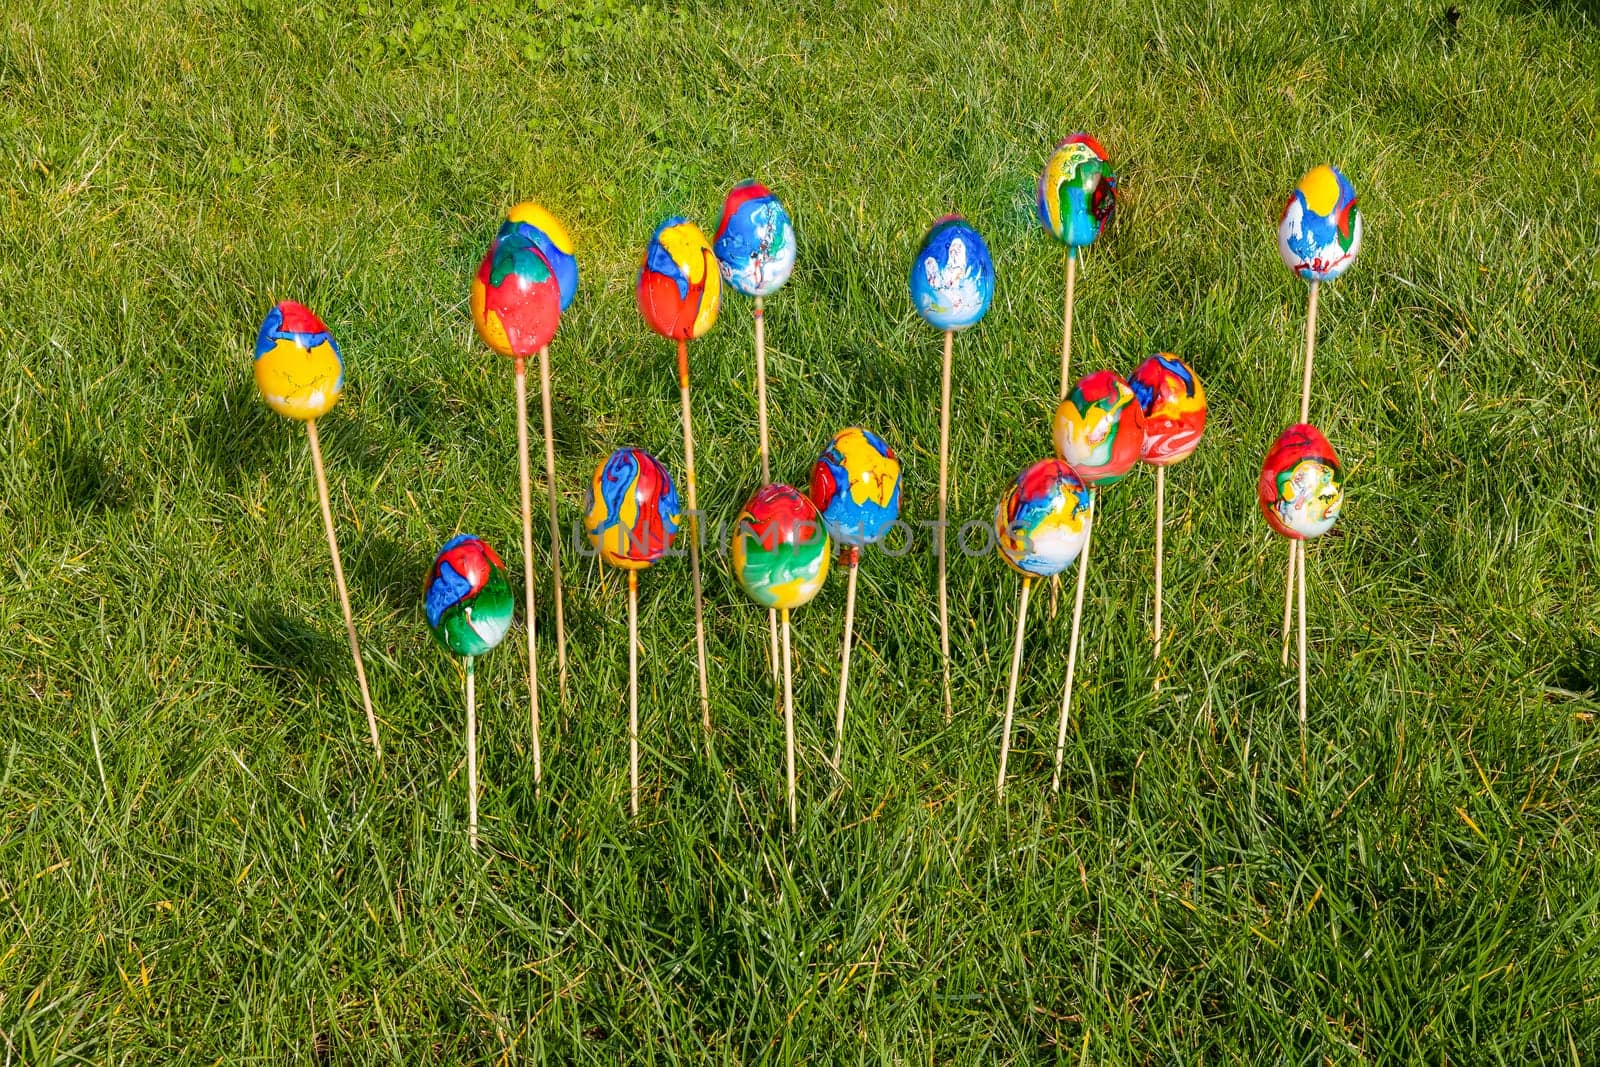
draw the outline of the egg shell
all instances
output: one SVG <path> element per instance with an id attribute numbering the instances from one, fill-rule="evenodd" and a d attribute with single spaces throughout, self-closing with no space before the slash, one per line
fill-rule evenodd
<path id="1" fill-rule="evenodd" d="M 636 297 L 639 310 L 652 330 L 668 339 L 687 340 L 702 337 L 715 323 L 720 308 L 721 276 L 714 252 L 697 225 L 681 217 L 672 217 L 660 224 L 651 238 L 637 282 Z"/>
<path id="2" fill-rule="evenodd" d="M 1089 245 L 1096 239 L 1114 211 L 1116 200 L 1116 177 L 1106 151 L 1091 135 L 1078 132 L 1060 142 L 1048 160 L 1039 180 L 1037 190 L 1038 217 L 1048 231 L 1072 248 Z"/>
<path id="3" fill-rule="evenodd" d="M 328 412 L 339 401 L 344 385 L 344 370 L 341 351 L 321 319 L 307 307 L 295 301 L 282 301 L 268 312 L 258 333 L 254 355 L 254 379 L 263 399 L 277 413 L 300 420 L 314 419 Z"/>
<path id="4" fill-rule="evenodd" d="M 1341 172 L 1330 165 L 1324 164 L 1313 169 L 1300 179 L 1286 201 L 1278 227 L 1278 242 L 1281 259 L 1290 270 L 1306 281 L 1330 281 L 1338 278 L 1348 269 L 1361 247 L 1362 222 L 1354 188 Z"/>
<path id="5" fill-rule="evenodd" d="M 1092 514 L 1092 493 L 1071 465 L 1052 457 L 1035 463 L 1022 471 L 996 508 L 995 523 L 999 555 L 1015 570 L 1027 577 L 1048 578 L 1058 574 L 1075 562 L 1088 538 Z"/>
<path id="6" fill-rule="evenodd" d="M 978 323 L 987 312 L 995 293 L 995 270 L 986 244 L 974 228 L 958 215 L 948 215 L 936 221 L 924 239 L 916 255 L 909 277 L 909 287 L 912 303 L 919 315 L 940 330 L 963 330 Z"/>
<path id="7" fill-rule="evenodd" d="M 762 606 L 784 610 L 796 608 L 810 602 L 822 588 L 831 564 L 831 542 L 825 525 L 812 502 L 792 487 L 781 484 L 767 484 L 746 502 L 736 521 L 732 539 L 732 567 L 737 580 L 748 595 Z"/>
<path id="8" fill-rule="evenodd" d="M 1143 461 L 1159 467 L 1178 462 L 1192 454 L 1203 436 L 1207 415 L 1207 403 L 1204 389 L 1198 377 L 1184 361 L 1169 353 L 1160 353 L 1141 363 L 1128 380 L 1143 413 L 1145 422 L 1141 450 Z"/>
<path id="9" fill-rule="evenodd" d="M 556 276 L 560 293 L 560 310 L 565 313 L 575 297 L 578 287 L 578 265 L 575 253 L 575 243 L 564 225 L 551 213 L 536 202 L 530 200 L 518 203 L 508 213 L 497 234 L 497 240 L 513 234 L 521 235 L 532 242 L 540 251 Z"/>
<path id="10" fill-rule="evenodd" d="M 1343 503 L 1342 465 L 1328 439 L 1312 424 L 1298 423 L 1287 428 L 1274 442 L 1264 461 L 1258 484 L 1258 505 L 1274 532 L 1291 539 L 1302 540 L 1319 536 L 1331 528 L 1337 519 Z"/>
<path id="11" fill-rule="evenodd" d="M 892 448 L 874 432 L 853 426 L 837 433 L 812 467 L 808 496 L 819 511 L 831 537 L 842 545 L 860 547 L 882 541 L 900 515 L 901 463 Z"/>
<path id="12" fill-rule="evenodd" d="M 479 656 L 497 646 L 504 637 L 512 621 L 514 604 L 504 565 L 497 553 L 481 539 L 464 533 L 446 542 L 437 555 L 424 587 L 424 602 L 427 621 L 437 642 L 456 655 Z"/>
<path id="13" fill-rule="evenodd" d="M 518 232 L 495 239 L 480 262 L 471 287 L 471 314 L 479 336 L 493 351 L 508 357 L 529 357 L 551 342 L 559 325 L 561 305 L 559 285 L 553 270 L 534 242 Z"/>
<path id="14" fill-rule="evenodd" d="M 1102 370 L 1081 378 L 1057 408 L 1053 423 L 1053 431 L 1058 457 L 1070 464 L 1089 486 L 1112 485 L 1125 476 L 1141 458 L 1144 433 L 1144 415 L 1136 397 L 1128 383 L 1112 370 Z"/>
<path id="15" fill-rule="evenodd" d="M 790 279 L 796 260 L 795 234 L 790 216 L 782 204 L 763 183 L 751 180 L 735 185 L 726 198 L 714 246 L 723 280 L 739 292 L 749 296 L 766 296 L 776 291 Z"/>
<path id="16" fill-rule="evenodd" d="M 586 497 L 583 522 L 589 540 L 606 563 L 627 570 L 642 570 L 663 557 L 670 550 L 680 526 L 681 511 L 676 487 L 664 464 L 642 449 L 627 447 L 618 449 L 598 466 Z"/>

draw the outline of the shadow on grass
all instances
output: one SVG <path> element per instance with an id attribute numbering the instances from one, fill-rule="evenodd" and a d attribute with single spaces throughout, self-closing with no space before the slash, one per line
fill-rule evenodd
<path id="1" fill-rule="evenodd" d="M 107 458 L 100 446 L 95 441 L 77 441 L 58 427 L 52 442 L 51 461 L 56 474 L 60 480 L 67 505 L 74 512 L 92 514 L 126 510 L 133 503 L 135 494 L 130 478 Z"/>
<path id="2" fill-rule="evenodd" d="M 211 397 L 190 424 L 201 461 L 210 477 L 230 489 L 235 489 L 269 469 L 281 469 L 289 464 L 296 448 L 305 449 L 305 431 L 298 425 L 272 411 L 259 397 L 252 380 L 246 379 Z"/>
<path id="3" fill-rule="evenodd" d="M 433 549 L 421 544 L 406 544 L 392 538 L 376 535 L 355 544 L 347 554 L 347 569 L 363 600 L 380 601 L 396 611 L 420 614 L 422 591 L 433 557 Z"/>
<path id="4" fill-rule="evenodd" d="M 1557 659 L 1549 684 L 1558 689 L 1570 693 L 1585 695 L 1600 691 L 1600 646 L 1579 644 Z"/>
<path id="5" fill-rule="evenodd" d="M 421 377 L 401 378 L 391 377 L 384 387 L 383 393 L 392 399 L 385 414 L 404 440 L 418 444 L 430 452 L 447 443 L 459 430 L 461 415 L 460 404 L 452 405 L 439 382 Z"/>
<path id="6" fill-rule="evenodd" d="M 259 601 L 235 607 L 237 623 L 231 637 L 249 659 L 251 667 L 266 671 L 278 687 L 286 693 L 296 693 L 325 687 L 337 676 L 348 654 L 343 642 L 314 628 L 305 620 L 288 614 L 276 605 Z"/>

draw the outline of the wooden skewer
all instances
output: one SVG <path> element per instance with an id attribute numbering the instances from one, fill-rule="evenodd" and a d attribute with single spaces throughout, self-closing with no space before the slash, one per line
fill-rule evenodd
<path id="1" fill-rule="evenodd" d="M 315 419 L 308 419 L 306 423 L 321 511 L 331 556 L 337 592 L 339 597 L 359 687 L 369 728 L 370 739 L 376 756 L 381 763 L 382 751 L 377 722 L 361 654 L 332 515 L 330 497 Z"/>
<path id="2" fill-rule="evenodd" d="M 1067 398 L 1071 382 L 1070 375 L 1070 365 L 1075 297 L 1075 282 L 1077 259 L 1076 249 L 1070 245 L 1067 250 L 1063 326 L 1063 336 L 1060 383 L 1058 401 Z M 1050 613 L 1052 618 L 1057 614 L 1060 585 L 1060 575 L 1052 577 Z"/>
<path id="3" fill-rule="evenodd" d="M 1156 466 L 1155 554 L 1154 599 L 1154 655 L 1156 671 L 1155 689 L 1159 691 L 1161 666 L 1163 587 L 1165 466 Z"/>
<path id="4" fill-rule="evenodd" d="M 1003 799 L 1012 731 L 1015 697 L 1024 643 L 1025 625 L 1032 581 L 1032 577 L 1024 577 L 1022 585 L 1006 703 L 997 782 L 997 799 Z"/>
<path id="5" fill-rule="evenodd" d="M 795 757 L 795 737 L 792 689 L 792 670 L 790 658 L 790 628 L 789 611 L 785 608 L 781 613 L 784 713 L 788 807 L 791 833 L 797 828 L 797 781 Z"/>
<path id="6" fill-rule="evenodd" d="M 1309 419 L 1309 410 L 1318 308 L 1319 282 L 1311 281 L 1310 287 L 1305 339 L 1305 356 L 1303 373 L 1300 421 L 1306 423 Z"/>
<path id="7" fill-rule="evenodd" d="M 630 814 L 637 818 L 639 803 L 639 782 L 638 775 L 639 753 L 638 698 L 638 572 L 629 570 L 629 732 L 630 754 Z"/>
<path id="8" fill-rule="evenodd" d="M 836 716 L 836 741 L 832 761 L 833 768 L 837 772 L 840 768 L 842 753 L 842 745 L 853 637 L 853 622 L 856 594 L 856 586 L 860 554 L 859 546 L 846 546 L 843 553 L 848 562 L 847 591 L 845 611 L 840 680 Z"/>
<path id="9" fill-rule="evenodd" d="M 528 652 L 528 681 L 530 704 L 530 724 L 536 790 L 542 782 L 541 714 L 539 700 L 536 643 L 535 576 L 531 520 L 531 484 L 528 434 L 525 359 L 518 355 L 513 362 L 516 398 L 520 490 L 521 495 L 525 599 Z"/>
<path id="10" fill-rule="evenodd" d="M 1063 337 L 1059 399 L 1065 399 L 1068 393 L 1070 384 L 1070 364 L 1075 294 L 1075 279 L 1077 258 L 1075 249 L 1069 246 L 1067 253 L 1063 326 Z"/>
<path id="11" fill-rule="evenodd" d="M 1306 598 L 1306 550 L 1305 541 L 1297 542 L 1298 548 L 1296 554 L 1298 562 L 1298 632 L 1299 718 L 1302 735 L 1305 733 L 1307 721 L 1307 659 L 1306 655 L 1307 637 Z"/>
<path id="12" fill-rule="evenodd" d="M 700 544 L 687 349 L 687 340 L 679 339 L 677 348 L 682 420 L 685 455 L 690 541 L 690 564 L 695 606 L 695 622 L 698 676 L 704 731 L 709 734 L 712 728 L 710 716 L 702 584 L 700 570 Z"/>
<path id="13" fill-rule="evenodd" d="M 1088 513 L 1090 524 L 1078 562 L 1077 590 L 1071 627 L 1067 675 L 1059 721 L 1052 782 L 1052 793 L 1059 793 L 1062 763 L 1079 647 L 1080 627 L 1090 555 L 1090 550 L 1094 526 L 1095 496 L 1092 492 Z"/>
<path id="14" fill-rule="evenodd" d="M 475 706 L 475 684 L 474 657 L 468 655 L 465 660 L 466 741 L 469 803 L 469 843 L 474 852 L 478 849 L 478 789 L 476 743 L 477 724 Z"/>
<path id="15" fill-rule="evenodd" d="M 1300 414 L 1300 423 L 1309 422 L 1309 412 L 1319 298 L 1320 282 L 1312 281 L 1309 285 L 1309 296 L 1304 345 L 1304 357 Z M 1287 667 L 1297 574 L 1303 575 L 1303 563 L 1299 562 L 1304 550 L 1303 542 L 1292 541 L 1290 547 L 1290 557 L 1286 584 L 1281 665 Z"/>
<path id="16" fill-rule="evenodd" d="M 551 557 L 556 627 L 558 643 L 558 671 L 560 692 L 563 701 L 567 700 L 567 683 L 568 675 L 561 560 L 561 533 L 559 524 L 553 432 L 550 367 L 547 346 L 542 346 L 539 351 L 544 446 L 551 540 Z"/>
<path id="17" fill-rule="evenodd" d="M 762 485 L 771 484 L 770 462 L 770 449 L 767 407 L 767 384 L 765 352 L 764 298 L 757 295 L 754 299 L 754 326 L 757 375 L 759 451 Z M 779 646 L 777 609 L 769 609 L 769 664 L 774 684 L 778 679 L 778 664 Z"/>
<path id="18" fill-rule="evenodd" d="M 945 721 L 947 725 L 952 721 L 953 711 L 951 681 L 947 579 L 947 547 L 946 528 L 948 497 L 948 464 L 953 340 L 954 332 L 947 330 L 945 334 L 941 393 L 937 544 L 939 589 L 938 593 Z"/>
<path id="19" fill-rule="evenodd" d="M 1282 648 L 1281 665 L 1287 668 L 1294 615 L 1293 611 L 1296 582 L 1296 570 L 1299 541 L 1290 540 L 1285 592 L 1282 632 Z"/>

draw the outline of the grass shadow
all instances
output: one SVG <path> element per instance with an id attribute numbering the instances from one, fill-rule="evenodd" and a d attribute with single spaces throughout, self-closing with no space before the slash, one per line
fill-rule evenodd
<path id="1" fill-rule="evenodd" d="M 299 426 L 284 426 L 290 421 L 275 413 L 261 401 L 252 380 L 245 379 L 210 397 L 190 422 L 201 463 L 212 479 L 233 490 L 267 470 L 284 468 L 289 462 L 296 444 L 289 438 L 305 435 Z"/>
<path id="2" fill-rule="evenodd" d="M 61 484 L 65 501 L 71 510 L 83 514 L 94 514 L 125 511 L 134 503 L 135 492 L 129 476 L 110 461 L 98 443 L 93 441 L 77 441 L 57 427 L 51 450 L 52 467 Z"/>
<path id="3" fill-rule="evenodd" d="M 415 611 L 421 603 L 421 592 L 432 558 L 432 551 L 424 546 L 408 544 L 380 535 L 372 535 L 352 547 L 347 556 L 349 573 L 364 599 L 380 601 L 396 611 L 405 612 Z"/>
<path id="4" fill-rule="evenodd" d="M 230 636 L 239 649 L 248 657 L 250 667 L 267 671 L 277 686 L 287 692 L 319 689 L 329 684 L 337 676 L 345 656 L 344 646 L 331 636 L 316 629 L 303 619 L 289 614 L 275 604 L 258 601 L 236 608 L 237 625 Z"/>

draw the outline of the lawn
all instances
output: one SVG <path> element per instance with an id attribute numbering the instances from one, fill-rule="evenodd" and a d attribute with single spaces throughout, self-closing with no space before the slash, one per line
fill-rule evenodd
<path id="1" fill-rule="evenodd" d="M 1600 583 L 1596 560 L 1600 346 L 1600 19 L 1590 4 L 1496 2 L 971 4 L 513 3 L 17 0 L 0 14 L 0 941 L 0 1064 L 680 1062 L 1575 1062 L 1600 1056 Z M 472 333 L 467 281 L 506 207 L 534 196 L 566 220 L 578 243 L 583 286 L 552 347 L 561 518 L 574 524 L 596 463 L 630 443 L 683 468 L 673 353 L 634 309 L 634 273 L 655 223 L 680 212 L 713 230 L 728 186 L 758 175 L 787 202 L 800 239 L 794 280 L 767 302 L 775 475 L 800 483 L 833 430 L 860 422 L 901 452 L 907 520 L 936 514 L 940 335 L 912 313 L 905 282 L 919 236 L 937 215 L 960 210 L 988 237 L 1000 283 L 987 319 L 955 340 L 954 520 L 985 519 L 1017 470 L 1049 453 L 1060 335 L 1062 254 L 1033 217 L 1033 183 L 1056 139 L 1093 130 L 1119 166 L 1124 203 L 1078 277 L 1076 373 L 1175 351 L 1197 368 L 1212 403 L 1207 441 L 1168 477 L 1166 649 L 1151 658 L 1152 478 L 1146 469 L 1101 495 L 1063 792 L 1048 789 L 1070 614 L 1035 596 L 1005 802 L 993 790 L 1019 580 L 992 554 L 951 559 L 955 718 L 942 716 L 934 556 L 865 557 L 843 778 L 828 768 L 844 596 L 839 580 L 794 616 L 801 762 L 800 828 L 789 833 L 763 619 L 712 545 L 706 568 L 714 743 L 701 736 L 687 563 L 667 561 L 643 578 L 644 804 L 627 817 L 625 582 L 569 552 L 570 699 L 546 691 L 545 783 L 533 789 L 522 624 L 478 665 L 484 851 L 467 849 L 460 665 L 430 641 L 419 592 L 435 549 L 457 530 L 480 533 L 522 574 L 512 374 Z M 1313 416 L 1346 461 L 1345 514 L 1310 551 L 1311 714 L 1302 755 L 1293 671 L 1279 665 L 1284 547 L 1258 515 L 1253 486 L 1268 443 L 1296 415 L 1306 287 L 1279 264 L 1273 226 L 1294 179 L 1319 161 L 1338 163 L 1360 191 L 1366 238 L 1358 262 L 1323 294 Z M 317 308 L 344 347 L 349 388 L 321 426 L 346 568 L 388 752 L 375 769 L 333 587 L 304 432 L 260 403 L 249 371 L 256 326 L 280 298 Z M 692 346 L 700 501 L 711 525 L 729 520 L 758 481 L 751 304 L 730 294 L 715 330 Z M 548 578 L 540 592 L 541 667 L 556 676 Z"/>

